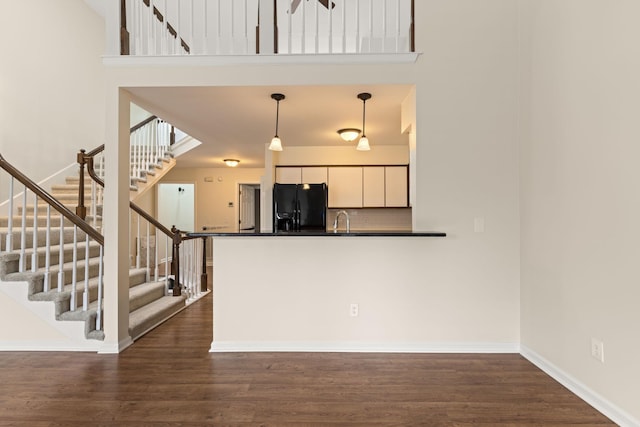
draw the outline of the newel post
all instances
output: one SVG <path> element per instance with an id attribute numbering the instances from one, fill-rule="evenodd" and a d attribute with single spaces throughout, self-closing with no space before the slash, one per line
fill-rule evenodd
<path id="1" fill-rule="evenodd" d="M 180 246 L 182 239 L 180 231 L 173 225 L 171 229 L 173 235 L 172 239 L 173 243 L 172 262 L 171 267 L 174 277 L 173 292 L 173 296 L 181 296 L 180 273 Z"/>
<path id="2" fill-rule="evenodd" d="M 76 208 L 76 214 L 84 220 L 86 219 L 86 208 L 84 202 L 84 183 L 85 167 L 86 161 L 85 150 L 81 149 L 77 156 L 77 162 L 79 165 L 79 179 L 78 200 L 78 204 Z"/>
<path id="3" fill-rule="evenodd" d="M 200 281 L 201 279 L 201 290 L 202 292 L 206 292 L 208 290 L 207 286 L 208 278 L 206 267 L 206 250 L 207 236 L 203 236 L 202 239 L 203 248 L 202 253 L 202 271 Z"/>

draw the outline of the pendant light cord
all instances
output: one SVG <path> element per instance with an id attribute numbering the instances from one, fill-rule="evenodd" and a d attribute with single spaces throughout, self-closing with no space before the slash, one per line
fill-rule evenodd
<path id="1" fill-rule="evenodd" d="M 362 137 L 366 137 L 365 126 L 365 120 L 366 104 L 366 100 L 363 99 L 363 124 Z"/>
<path id="2" fill-rule="evenodd" d="M 279 114 L 279 100 L 277 100 L 277 107 L 276 122 L 275 137 L 278 137 L 278 132 Z"/>

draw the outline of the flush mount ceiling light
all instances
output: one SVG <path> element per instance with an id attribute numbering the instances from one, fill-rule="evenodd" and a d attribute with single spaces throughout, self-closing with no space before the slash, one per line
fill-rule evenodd
<path id="1" fill-rule="evenodd" d="M 236 167 L 240 162 L 240 160 L 234 159 L 223 159 L 224 163 L 229 167 Z"/>
<path id="2" fill-rule="evenodd" d="M 281 100 L 285 99 L 285 95 L 278 93 L 274 93 L 270 95 L 272 99 L 276 100 L 277 104 L 276 121 L 275 136 L 273 137 L 269 146 L 269 150 L 276 151 L 281 151 L 283 150 L 281 141 L 278 135 L 279 113 L 279 104 Z"/>
<path id="3" fill-rule="evenodd" d="M 352 128 L 344 128 L 346 129 L 341 129 L 337 131 L 337 132 L 344 141 L 349 142 L 354 141 L 360 134 L 360 129 Z"/>
<path id="4" fill-rule="evenodd" d="M 369 93 L 361 93 L 356 96 L 363 101 L 363 117 L 362 136 L 359 141 L 356 149 L 360 151 L 369 151 L 370 147 L 368 139 L 365 132 L 365 121 L 366 105 L 366 101 L 373 96 Z"/>

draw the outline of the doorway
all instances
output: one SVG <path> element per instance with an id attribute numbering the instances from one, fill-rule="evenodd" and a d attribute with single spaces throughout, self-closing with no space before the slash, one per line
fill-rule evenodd
<path id="1" fill-rule="evenodd" d="M 241 183 L 239 186 L 239 195 L 238 232 L 260 232 L 260 185 L 253 183 Z"/>

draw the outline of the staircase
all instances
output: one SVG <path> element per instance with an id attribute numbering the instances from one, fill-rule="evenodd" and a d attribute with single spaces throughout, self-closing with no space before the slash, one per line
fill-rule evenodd
<path id="1" fill-rule="evenodd" d="M 92 340 L 104 340 L 104 332 L 96 329 L 96 319 L 98 315 L 98 291 L 100 244 L 86 239 L 86 234 L 65 219 L 61 225 L 57 216 L 50 216 L 50 237 L 47 243 L 47 204 L 39 202 L 37 208 L 28 202 L 24 214 L 21 206 L 17 207 L 12 218 L 13 228 L 13 251 L 0 251 L 0 282 L 26 282 L 27 286 L 27 300 L 32 301 L 47 301 L 54 304 L 55 320 L 84 322 L 84 338 Z M 170 296 L 166 280 L 151 280 L 150 269 L 143 265 L 139 268 L 132 267 L 129 271 L 129 335 L 135 340 L 185 307 L 186 296 Z M 64 184 L 51 186 L 50 194 L 73 212 L 77 204 L 79 177 L 67 177 Z M 85 221 L 101 231 L 101 205 L 92 210 L 90 199 L 86 204 L 88 212 L 96 212 L 96 216 L 88 215 Z M 9 217 L 0 217 L 0 249 L 4 248 L 7 240 Z M 163 162 L 159 162 L 154 168 L 153 177 L 157 180 L 170 169 L 162 170 Z M 20 273 L 21 239 L 24 241 L 24 267 Z M 87 176 L 85 183 L 86 194 L 91 194 L 91 179 Z M 49 269 L 44 268 L 49 246 Z M 23 220 L 26 226 L 23 239 L 21 228 Z M 32 272 L 32 262 L 36 262 L 37 269 Z M 59 244 L 61 240 L 65 243 L 61 248 Z M 7 283 L 2 286 L 13 286 Z"/>

